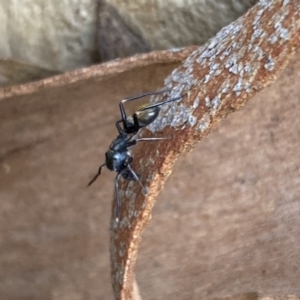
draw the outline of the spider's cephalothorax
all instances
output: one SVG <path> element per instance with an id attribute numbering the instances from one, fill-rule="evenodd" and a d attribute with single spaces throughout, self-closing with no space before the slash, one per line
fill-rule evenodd
<path id="1" fill-rule="evenodd" d="M 100 166 L 96 174 L 88 184 L 89 187 L 98 177 L 101 173 L 102 167 L 106 166 L 109 170 L 117 172 L 117 175 L 115 179 L 115 189 L 117 202 L 116 207 L 116 220 L 119 221 L 119 216 L 121 203 L 118 184 L 120 177 L 130 180 L 138 181 L 140 185 L 144 188 L 140 181 L 139 177 L 131 167 L 131 163 L 133 159 L 129 152 L 129 147 L 133 146 L 140 141 L 149 141 L 167 139 L 165 138 L 146 138 L 132 139 L 135 134 L 142 128 L 152 123 L 158 116 L 161 106 L 167 103 L 181 99 L 182 96 L 178 97 L 154 104 L 148 104 L 143 106 L 132 115 L 127 117 L 125 112 L 124 105 L 125 102 L 136 100 L 146 96 L 162 94 L 167 91 L 157 91 L 159 92 L 145 93 L 131 98 L 127 98 L 121 101 L 119 105 L 122 119 L 116 122 L 116 126 L 119 134 L 115 140 L 114 139 L 105 155 L 105 163 Z"/>

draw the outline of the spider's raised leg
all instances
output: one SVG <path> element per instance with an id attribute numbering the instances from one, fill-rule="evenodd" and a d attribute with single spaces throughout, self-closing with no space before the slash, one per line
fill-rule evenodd
<path id="1" fill-rule="evenodd" d="M 140 111 L 145 111 L 145 110 L 161 106 L 167 103 L 175 101 L 182 99 L 182 98 L 187 95 L 182 95 L 184 96 L 178 96 L 180 97 L 173 98 L 160 102 L 148 105 L 143 107 L 138 110 Z"/>
<path id="2" fill-rule="evenodd" d="M 129 171 L 132 177 L 130 178 L 134 178 L 132 180 L 138 181 L 139 185 L 141 186 L 144 191 L 145 189 L 145 187 L 143 185 L 140 180 L 140 176 L 138 176 L 132 168 L 131 165 L 128 165 L 127 168 Z"/>
<path id="3" fill-rule="evenodd" d="M 120 120 L 116 122 L 116 126 L 119 133 L 120 134 L 125 134 L 126 133 L 122 127 L 121 128 L 120 123 L 123 123 L 124 125 L 123 120 Z"/>
<path id="4" fill-rule="evenodd" d="M 135 145 L 139 142 L 144 141 L 153 141 L 162 140 L 171 139 L 171 137 L 155 137 L 151 138 L 141 138 L 130 141 L 128 141 L 128 143 L 126 145 L 127 148 Z"/>
<path id="5" fill-rule="evenodd" d="M 119 216 L 120 212 L 121 202 L 119 191 L 119 180 L 122 175 L 122 172 L 120 172 L 115 178 L 115 185 L 116 201 L 116 210 L 115 214 L 116 218 L 116 221 L 119 222 Z"/>
<path id="6" fill-rule="evenodd" d="M 90 182 L 88 183 L 87 187 L 91 185 L 95 180 L 96 182 L 96 180 L 101 174 L 102 167 L 103 167 L 107 164 L 105 163 L 103 164 L 99 167 L 98 171 L 94 176 Z"/>
<path id="7" fill-rule="evenodd" d="M 134 140 L 137 142 L 135 143 L 142 141 L 149 141 L 162 140 L 171 139 L 171 137 L 161 137 L 155 138 L 156 137 L 152 138 L 141 138 Z"/>
<path id="8" fill-rule="evenodd" d="M 119 188 L 119 180 L 121 176 L 128 180 L 130 180 L 137 181 L 142 188 L 145 193 L 146 191 L 146 189 L 141 182 L 139 177 L 132 168 L 130 164 L 128 164 L 125 169 L 124 169 L 119 173 L 118 174 L 115 179 L 115 185 L 116 201 L 117 199 L 116 206 L 116 221 L 119 222 L 120 218 L 121 198 L 120 199 Z"/>

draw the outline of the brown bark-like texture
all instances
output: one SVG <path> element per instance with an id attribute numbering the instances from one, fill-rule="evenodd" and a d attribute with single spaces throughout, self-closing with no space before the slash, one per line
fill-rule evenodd
<path id="1" fill-rule="evenodd" d="M 172 171 L 174 164 L 180 153 L 190 150 L 195 144 L 214 129 L 220 121 L 230 113 L 238 110 L 259 91 L 276 79 L 280 72 L 286 65 L 298 46 L 300 36 L 299 32 L 300 20 L 299 7 L 296 2 L 288 1 L 261 1 L 244 16 L 222 30 L 204 46 L 193 52 L 165 81 L 165 88 L 170 89 L 169 97 L 187 96 L 178 104 L 167 105 L 163 107 L 161 116 L 155 122 L 148 127 L 151 132 L 141 134 L 148 137 L 161 132 L 167 136 L 173 136 L 168 142 L 159 143 L 154 147 L 150 147 L 145 143 L 133 150 L 135 161 L 134 168 L 140 172 L 142 182 L 147 182 L 148 194 L 142 193 L 140 186 L 132 182 L 124 184 L 121 193 L 123 201 L 120 224 L 112 222 L 111 252 L 113 286 L 116 298 L 125 299 L 132 299 L 134 269 L 143 230 L 151 217 L 151 213 L 154 203 L 166 180 Z"/>

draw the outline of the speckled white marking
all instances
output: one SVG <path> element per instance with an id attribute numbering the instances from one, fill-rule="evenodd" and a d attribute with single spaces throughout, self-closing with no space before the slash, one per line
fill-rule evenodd
<path id="1" fill-rule="evenodd" d="M 188 121 L 189 124 L 192 128 L 197 122 L 197 118 L 192 115 L 190 115 Z"/>
<path id="2" fill-rule="evenodd" d="M 238 73 L 238 68 L 237 64 L 234 64 L 230 69 L 229 67 L 229 71 L 234 74 L 237 75 Z"/>
<path id="3" fill-rule="evenodd" d="M 264 66 L 266 70 L 267 69 L 268 71 L 272 71 L 273 70 L 275 66 L 275 62 L 273 58 L 270 56 L 267 58 L 267 60 Z"/>
<path id="4" fill-rule="evenodd" d="M 205 103 L 206 107 L 209 107 L 210 109 L 211 105 L 211 99 L 210 101 L 209 97 L 205 97 Z"/>
<path id="5" fill-rule="evenodd" d="M 119 223 L 119 228 L 123 229 L 126 228 L 130 227 L 131 226 L 130 219 L 129 221 L 128 217 L 124 216 L 126 217 L 121 218 L 121 221 Z"/>
<path id="6" fill-rule="evenodd" d="M 278 38 L 276 34 L 272 34 L 269 38 L 268 40 L 271 44 L 275 44 L 277 42 Z"/>
<path id="7" fill-rule="evenodd" d="M 185 47 L 180 47 L 176 48 L 172 48 L 168 49 L 169 52 L 173 52 L 174 53 L 179 52 L 185 49 L 183 48 Z"/>
<path id="8" fill-rule="evenodd" d="M 288 29 L 281 27 L 277 29 L 280 31 L 280 37 L 285 40 L 289 40 L 290 39 L 290 35 Z"/>
<path id="9" fill-rule="evenodd" d="M 126 244 L 122 241 L 120 242 L 119 255 L 121 257 L 123 257 L 125 253 L 126 249 Z"/>
<path id="10" fill-rule="evenodd" d="M 149 174 L 146 180 L 146 182 L 152 182 L 154 179 L 154 175 L 153 174 Z"/>
<path id="11" fill-rule="evenodd" d="M 257 45 L 254 45 L 253 47 L 253 51 L 257 58 L 257 60 L 260 60 L 265 57 L 266 54 L 265 53 L 262 49 L 262 48 Z"/>
<path id="12" fill-rule="evenodd" d="M 205 76 L 203 80 L 203 83 L 206 84 L 210 81 L 211 77 L 210 74 L 209 74 L 205 75 Z"/>
<path id="13" fill-rule="evenodd" d="M 196 109 L 199 105 L 200 102 L 199 97 L 196 97 L 193 104 L 193 109 Z"/>
<path id="14" fill-rule="evenodd" d="M 147 196 L 149 192 L 147 187 L 144 187 L 142 190 L 142 194 L 145 196 Z"/>
<path id="15" fill-rule="evenodd" d="M 205 113 L 199 123 L 199 128 L 200 132 L 203 132 L 209 127 L 210 123 L 210 117 L 208 113 Z"/>
<path id="16" fill-rule="evenodd" d="M 211 110 L 212 115 L 216 114 L 216 113 L 218 110 L 220 106 L 221 102 L 221 100 L 219 96 L 215 96 L 217 97 L 213 98 L 211 102 L 212 106 L 210 112 Z"/>
<path id="17" fill-rule="evenodd" d="M 244 69 L 246 73 L 250 73 L 252 70 L 251 66 L 248 64 L 246 64 L 244 68 Z"/>
<path id="18" fill-rule="evenodd" d="M 258 2 L 258 6 L 259 5 L 264 9 L 268 9 L 266 8 L 270 7 L 272 1 L 268 0 L 261 0 Z"/>
<path id="19" fill-rule="evenodd" d="M 142 207 L 142 209 L 145 209 L 146 207 L 146 202 L 143 202 Z"/>
<path id="20" fill-rule="evenodd" d="M 231 55 L 228 59 L 225 64 L 225 68 L 228 69 L 229 69 L 236 65 L 237 63 L 237 56 L 235 53 Z"/>
<path id="21" fill-rule="evenodd" d="M 287 5 L 290 1 L 288 0 L 284 0 L 283 3 L 282 7 L 283 5 L 283 7 Z"/>

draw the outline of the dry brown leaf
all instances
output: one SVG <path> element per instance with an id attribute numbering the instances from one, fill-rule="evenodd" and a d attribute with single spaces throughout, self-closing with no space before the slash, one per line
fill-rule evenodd
<path id="1" fill-rule="evenodd" d="M 156 199 L 172 169 L 179 154 L 192 148 L 196 142 L 200 140 L 215 128 L 218 123 L 230 113 L 243 107 L 250 98 L 267 85 L 274 81 L 294 53 L 296 48 L 299 44 L 299 8 L 297 2 L 279 1 L 261 1 L 244 16 L 219 32 L 216 36 L 203 47 L 192 53 L 180 67 L 172 72 L 165 82 L 165 87 L 172 90 L 169 97 L 175 97 L 188 93 L 188 97 L 182 100 L 179 105 L 169 105 L 165 108 L 155 124 L 148 127 L 152 133 L 164 132 L 163 136 L 173 135 L 173 139 L 164 143 L 160 143 L 154 148 L 144 144 L 134 150 L 135 163 L 133 167 L 141 173 L 143 182 L 148 182 L 148 196 L 143 195 L 137 185 L 125 183 L 122 188 L 123 202 L 120 224 L 114 223 L 114 214 L 112 218 L 111 255 L 113 285 L 116 299 L 132 299 L 132 293 L 135 263 L 142 233 L 151 216 L 151 211 Z M 167 126 L 174 127 L 176 131 L 169 129 L 163 130 Z M 145 136 L 151 136 L 149 132 Z"/>
<path id="2" fill-rule="evenodd" d="M 60 72 L 46 69 L 29 64 L 13 60 L 0 60 L 0 87 L 15 85 L 35 81 L 60 74 Z"/>
<path id="3" fill-rule="evenodd" d="M 160 51 L 155 51 L 148 54 L 139 54 L 125 59 L 121 61 L 119 60 L 111 61 L 100 65 L 96 65 L 88 68 L 84 68 L 63 74 L 64 75 L 49 78 L 41 81 L 30 84 L 3 88 L 0 91 L 0 99 L 20 95 L 33 93 L 42 89 L 46 86 L 47 88 L 60 87 L 72 83 L 83 82 L 93 77 L 97 79 L 104 80 L 108 78 L 125 72 L 132 71 L 151 65 L 170 64 L 181 62 L 189 54 L 197 48 L 196 46 L 190 46 L 188 47 L 174 51 L 170 50 Z"/>

